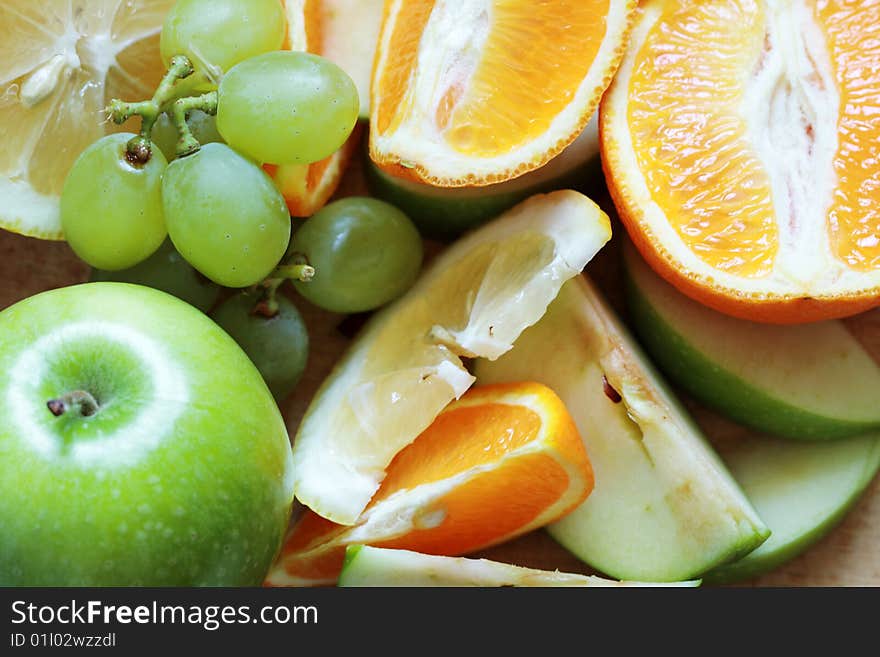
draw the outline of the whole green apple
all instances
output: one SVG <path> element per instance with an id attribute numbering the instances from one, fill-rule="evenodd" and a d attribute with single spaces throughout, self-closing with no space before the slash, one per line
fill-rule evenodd
<path id="1" fill-rule="evenodd" d="M 119 283 L 90 283 L 38 294 L 0 313 L 0 585 L 67 586 L 259 585 L 279 549 L 287 524 L 293 496 L 290 442 L 281 415 L 259 373 L 234 341 L 201 312 L 169 295 L 144 287 Z"/>

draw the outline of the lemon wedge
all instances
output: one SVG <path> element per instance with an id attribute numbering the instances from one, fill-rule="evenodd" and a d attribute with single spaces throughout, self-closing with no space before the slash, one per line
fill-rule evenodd
<path id="1" fill-rule="evenodd" d="M 104 106 L 114 97 L 136 100 L 151 96 L 164 71 L 159 55 L 158 40 L 164 16 L 175 0 L 74 0 L 38 2 L 31 0 L 4 0 L 0 5 L 0 144 L 0 227 L 25 235 L 48 239 L 62 239 L 58 200 L 67 171 L 83 149 L 109 131 L 120 129 L 105 120 Z"/>
<path id="2" fill-rule="evenodd" d="M 300 425 L 294 445 L 297 498 L 320 515 L 342 524 L 353 524 L 372 497 L 394 455 L 415 439 L 450 401 L 461 396 L 475 380 L 462 363 L 461 357 L 497 358 L 509 350 L 522 331 L 539 320 L 565 281 L 578 273 L 611 236 L 610 221 L 598 206 L 580 193 L 566 190 L 532 197 L 450 247 L 437 258 L 406 295 L 373 317 L 314 397 Z"/>

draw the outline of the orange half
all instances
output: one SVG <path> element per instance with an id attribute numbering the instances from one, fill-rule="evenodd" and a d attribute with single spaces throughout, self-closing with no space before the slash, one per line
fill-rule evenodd
<path id="1" fill-rule="evenodd" d="M 742 0 L 649 0 L 641 6 L 626 56 L 600 110 L 601 145 L 608 184 L 624 224 L 644 257 L 661 275 L 685 293 L 718 310 L 749 320 L 788 323 L 846 316 L 880 304 L 880 4 L 867 0 L 801 0 L 797 2 Z"/>
<path id="2" fill-rule="evenodd" d="M 593 470 L 578 432 L 562 401 L 552 390 L 538 383 L 512 383 L 475 388 L 448 406 L 422 434 L 394 458 L 379 489 L 354 526 L 339 525 L 307 510 L 294 526 L 266 583 L 275 586 L 333 584 L 342 568 L 346 546 L 359 543 L 445 555 L 458 555 L 493 545 L 556 520 L 579 505 L 593 489 Z"/>
<path id="3" fill-rule="evenodd" d="M 441 186 L 487 185 L 517 177 L 546 163 L 580 134 L 594 111 L 621 58 L 636 0 L 468 0 L 453 3 L 430 0 L 393 0 L 386 3 L 372 79 L 370 153 L 375 163 L 392 174 Z"/>
<path id="4" fill-rule="evenodd" d="M 295 217 L 308 217 L 324 206 L 336 190 L 361 138 L 362 130 L 357 125 L 349 138 L 339 150 L 323 160 L 306 165 L 293 164 L 285 165 L 264 164 L 264 168 L 270 176 L 286 201 L 291 215 Z M 302 51 L 323 55 L 323 13 L 321 0 L 282 0 L 287 18 L 287 33 L 282 49 Z"/>

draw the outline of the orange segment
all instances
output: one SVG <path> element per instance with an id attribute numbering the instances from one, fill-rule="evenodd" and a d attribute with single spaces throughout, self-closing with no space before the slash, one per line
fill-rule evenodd
<path id="1" fill-rule="evenodd" d="M 750 0 L 647 0 L 641 5 L 626 55 L 600 109 L 601 145 L 608 186 L 622 220 L 641 253 L 657 272 L 685 293 L 715 309 L 753 321 L 788 323 L 843 317 L 880 304 L 880 116 L 880 6 L 868 0 L 781 2 Z"/>
<path id="2" fill-rule="evenodd" d="M 755 69 L 764 48 L 763 11 L 753 2 L 734 4 L 680 2 L 657 21 L 640 50 L 630 79 L 628 121 L 634 147 L 652 197 L 661 207 L 679 209 L 669 219 L 682 241 L 701 259 L 715 268 L 743 276 L 765 276 L 770 270 L 778 246 L 771 197 L 770 181 L 747 136 L 747 123 L 740 108 L 748 79 L 742 72 Z"/>
<path id="3" fill-rule="evenodd" d="M 339 574 L 346 545 L 357 543 L 417 550 L 435 554 L 457 555 L 495 544 L 555 520 L 581 503 L 593 489 L 593 472 L 578 431 L 561 400 L 548 387 L 535 383 L 513 383 L 475 388 L 448 406 L 420 436 L 394 458 L 381 485 L 357 522 L 351 526 L 338 525 L 307 510 L 290 532 L 280 558 L 267 579 L 269 585 L 332 583 Z"/>
<path id="4" fill-rule="evenodd" d="M 413 519 L 414 528 L 405 535 L 375 543 L 379 547 L 402 548 L 437 554 L 458 555 L 500 542 L 499 538 L 521 534 L 520 528 L 529 526 L 548 508 L 558 501 L 570 484 L 566 469 L 553 457 L 542 454 L 526 454 L 500 469 L 490 470 L 474 478 L 437 500 Z M 519 501 L 505 509 L 495 509 L 491 516 L 487 516 L 486 510 L 479 508 L 488 500 L 516 500 L 519 496 Z M 528 485 L 528 493 L 523 495 L 522 485 Z M 443 518 L 434 526 L 438 518 Z"/>
<path id="5" fill-rule="evenodd" d="M 420 2 L 409 2 L 396 14 L 392 13 L 386 14 L 383 32 L 388 32 L 380 35 L 380 42 L 388 41 L 385 50 L 395 54 L 385 65 L 381 76 L 376 83 L 379 90 L 377 96 L 383 100 L 374 107 L 375 120 L 374 129 L 381 133 L 388 131 L 394 118 L 403 116 L 403 106 L 407 99 L 409 85 L 415 70 L 420 40 L 434 7 L 434 0 L 427 0 Z M 386 6 L 386 11 L 393 8 Z"/>
<path id="6" fill-rule="evenodd" d="M 862 271 L 880 270 L 880 131 L 880 4 L 851 1 L 835 2 L 815 1 L 815 17 L 824 27 L 837 82 L 840 89 L 838 138 L 839 144 L 834 161 L 834 168 L 838 183 L 829 217 L 829 226 L 835 254 L 853 268 Z"/>
<path id="7" fill-rule="evenodd" d="M 396 456 L 380 489 L 372 499 L 373 504 L 400 490 L 449 478 L 466 468 L 492 464 L 507 452 L 517 449 L 534 440 L 541 426 L 541 416 L 527 407 L 488 403 L 454 408 L 439 415 L 419 439 Z"/>
<path id="8" fill-rule="evenodd" d="M 325 205 L 337 188 L 348 165 L 360 141 L 361 131 L 358 125 L 344 145 L 336 152 L 323 160 L 307 165 L 264 165 L 264 169 L 270 175 L 286 201 L 291 215 L 295 217 L 308 217 Z M 288 24 L 283 49 L 302 50 L 322 55 L 323 33 L 323 14 L 320 0 L 283 0 Z"/>
<path id="9" fill-rule="evenodd" d="M 387 3 L 376 58 L 372 88 L 371 155 L 375 162 L 392 173 L 442 186 L 485 185 L 519 176 L 546 163 L 581 133 L 618 65 L 635 5 L 635 0 L 543 0 L 537 5 L 529 0 L 464 0 L 455 4 L 430 0 L 398 0 Z"/>
<path id="10" fill-rule="evenodd" d="M 499 156 L 538 138 L 550 129 L 553 121 L 573 100 L 581 82 L 587 77 L 605 37 L 609 0 L 544 0 L 537 11 L 534 4 L 515 0 L 498 0 L 492 4 L 492 28 L 486 42 L 483 57 L 467 84 L 459 80 L 450 86 L 448 104 L 455 107 L 445 139 L 458 152 L 483 157 Z"/>

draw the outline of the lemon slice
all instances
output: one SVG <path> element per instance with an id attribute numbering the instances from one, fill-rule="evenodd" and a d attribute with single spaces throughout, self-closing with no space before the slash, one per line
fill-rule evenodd
<path id="1" fill-rule="evenodd" d="M 31 0 L 4 0 L 0 5 L 0 144 L 0 227 L 26 235 L 47 239 L 62 239 L 58 200 L 67 171 L 84 148 L 116 126 L 105 121 L 103 109 L 112 97 L 136 100 L 151 96 L 163 73 L 158 44 L 162 21 L 175 0 L 77 0 L 38 2 Z"/>
<path id="2" fill-rule="evenodd" d="M 459 357 L 497 358 L 509 350 L 521 332 L 540 319 L 564 282 L 579 272 L 612 235 L 608 218 L 591 200 L 574 191 L 566 190 L 533 197 L 461 240 L 440 255 L 405 296 L 374 316 L 315 396 L 299 428 L 294 447 L 297 498 L 319 514 L 341 524 L 354 524 L 383 479 L 386 466 L 402 448 L 412 442 L 450 401 L 461 396 L 474 381 Z"/>

